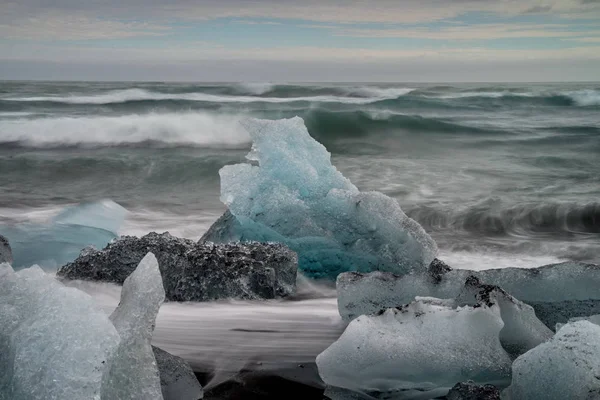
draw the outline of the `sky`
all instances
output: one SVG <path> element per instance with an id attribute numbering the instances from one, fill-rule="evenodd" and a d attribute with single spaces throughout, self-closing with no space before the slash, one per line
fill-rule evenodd
<path id="1" fill-rule="evenodd" d="M 389 82 L 600 81 L 600 0 L 375 0 L 369 1 L 311 0 L 89 0 L 0 0 L 0 79 L 97 80 L 312 82 L 338 81 L 351 82 Z"/>

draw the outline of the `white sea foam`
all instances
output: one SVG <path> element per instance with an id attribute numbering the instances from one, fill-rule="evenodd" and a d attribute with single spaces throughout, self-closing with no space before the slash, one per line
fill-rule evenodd
<path id="1" fill-rule="evenodd" d="M 251 103 L 255 102 L 274 103 L 307 102 L 326 102 L 354 104 L 366 104 L 396 97 L 407 93 L 412 89 L 388 89 L 368 88 L 369 93 L 365 92 L 366 88 L 359 88 L 358 90 L 373 96 L 371 97 L 358 97 L 327 95 L 323 95 L 292 97 L 261 97 L 244 95 L 238 96 L 217 95 L 205 93 L 185 93 L 173 94 L 153 92 L 142 89 L 134 88 L 107 92 L 102 94 L 92 95 L 52 96 L 20 97 L 5 98 L 4 100 L 24 102 L 47 101 L 71 104 L 102 104 L 121 103 L 131 101 L 156 100 L 176 100 L 225 103 Z M 266 85 L 244 86 L 255 94 L 260 94 L 260 90 L 269 91 Z"/>
<path id="2" fill-rule="evenodd" d="M 249 135 L 239 123 L 241 117 L 216 115 L 203 113 L 151 113 L 147 114 L 132 114 L 124 116 L 78 117 L 67 117 L 36 119 L 21 119 L 0 121 L 0 137 L 3 142 L 18 142 L 23 145 L 35 147 L 50 147 L 59 145 L 78 146 L 116 145 L 142 143 L 148 141 L 174 145 L 215 146 L 237 146 L 251 142 Z"/>
<path id="3" fill-rule="evenodd" d="M 580 90 L 576 91 L 566 92 L 566 94 L 574 100 L 578 105 L 583 106 L 589 106 L 600 105 L 600 90 L 584 89 L 586 90 Z"/>
<path id="4" fill-rule="evenodd" d="M 275 85 L 271 83 L 251 82 L 246 83 L 239 83 L 235 86 L 241 91 L 239 92 L 248 93 L 254 95 L 261 95 L 265 93 L 274 89 Z"/>
<path id="5" fill-rule="evenodd" d="M 391 99 L 406 95 L 416 90 L 412 88 L 400 88 L 394 87 L 390 88 L 386 88 L 371 86 L 364 86 L 362 87 L 353 87 L 347 88 L 346 93 L 349 94 L 359 95 L 365 97 L 377 98 L 382 99 Z"/>

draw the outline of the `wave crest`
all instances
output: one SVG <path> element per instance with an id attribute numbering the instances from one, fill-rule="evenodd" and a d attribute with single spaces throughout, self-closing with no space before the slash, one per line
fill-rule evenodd
<path id="1" fill-rule="evenodd" d="M 35 119 L 31 120 L 25 119 L 0 121 L 0 132 L 3 143 L 26 147 L 53 147 L 72 146 L 87 147 L 133 145 L 143 143 L 154 143 L 167 146 L 184 145 L 203 147 L 236 146 L 245 145 L 250 142 L 249 135 L 239 123 L 241 117 L 215 115 L 199 113 L 178 113 L 162 114 L 152 113 L 150 114 L 135 114 L 123 116 L 87 117 L 70 117 Z"/>

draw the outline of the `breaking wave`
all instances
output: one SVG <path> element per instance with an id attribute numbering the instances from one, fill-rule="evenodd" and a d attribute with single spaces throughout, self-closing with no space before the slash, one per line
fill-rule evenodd
<path id="1" fill-rule="evenodd" d="M 131 114 L 120 116 L 98 116 L 0 120 L 0 143 L 17 147 L 51 148 L 62 147 L 95 147 L 128 146 L 154 147 L 169 146 L 220 147 L 243 146 L 250 143 L 249 135 L 239 122 L 246 117 L 241 115 L 230 115 L 202 112 L 156 113 Z M 304 119 L 309 132 L 317 139 L 327 141 L 355 136 L 377 135 L 383 132 L 403 131 L 449 133 L 496 133 L 496 131 L 456 123 L 440 119 L 386 112 L 350 111 L 335 112 L 317 109 L 310 109 L 299 113 Z M 296 116 L 296 112 L 292 109 L 287 117 Z"/>
<path id="2" fill-rule="evenodd" d="M 509 235 L 571 237 L 578 235 L 594 234 L 600 234 L 600 202 L 578 203 L 560 202 L 504 204 L 499 199 L 489 199 L 480 203 L 459 211 L 443 210 L 423 205 L 407 210 L 407 214 L 424 226 L 426 229 L 437 230 L 449 229 L 458 230 L 479 234 L 502 236 Z"/>
<path id="3" fill-rule="evenodd" d="M 47 118 L 30 120 L 26 119 L 0 121 L 0 134 L 2 144 L 23 147 L 52 148 L 59 147 L 85 147 L 142 145 L 211 147 L 244 145 L 250 142 L 249 134 L 239 124 L 240 117 L 215 115 L 199 113 L 173 113 L 165 114 L 151 113 L 149 114 L 132 114 L 124 116 L 76 117 Z"/>

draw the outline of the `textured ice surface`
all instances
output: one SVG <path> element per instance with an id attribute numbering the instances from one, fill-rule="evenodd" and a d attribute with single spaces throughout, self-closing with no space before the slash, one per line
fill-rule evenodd
<path id="1" fill-rule="evenodd" d="M 476 277 L 472 276 L 467 279 L 463 290 L 456 299 L 456 303 L 460 305 L 467 305 L 492 307 L 497 306 L 504 325 L 500 332 L 499 337 L 502 346 L 511 356 L 515 357 L 537 346 L 552 337 L 553 332 L 537 318 L 532 307 L 519 301 L 498 286 L 482 284 Z"/>
<path id="2" fill-rule="evenodd" d="M 575 262 L 567 262 L 530 269 L 509 268 L 479 271 L 459 270 L 444 271 L 430 268 L 426 273 L 415 273 L 402 276 L 397 276 L 390 273 L 376 272 L 365 274 L 351 272 L 339 275 L 337 279 L 338 305 L 342 317 L 348 320 L 362 314 L 371 314 L 383 309 L 409 303 L 417 296 L 429 296 L 441 298 L 455 298 L 461 291 L 467 278 L 473 275 L 484 283 L 498 286 L 520 300 L 533 306 L 539 319 L 552 328 L 558 322 L 566 322 L 569 318 L 600 313 L 600 266 Z"/>
<path id="3" fill-rule="evenodd" d="M 431 390 L 443 394 L 458 382 L 468 380 L 485 383 L 500 382 L 506 384 L 509 378 L 511 359 L 500 343 L 500 332 L 504 326 L 498 306 L 459 307 L 455 309 L 453 301 L 423 298 L 406 306 L 388 309 L 379 315 L 361 316 L 353 320 L 339 339 L 316 358 L 320 376 L 329 385 L 361 392 L 384 392 L 402 389 L 417 391 Z"/>
<path id="4" fill-rule="evenodd" d="M 108 358 L 118 345 L 120 337 L 106 314 L 95 306 L 90 296 L 74 288 L 67 288 L 36 266 L 16 272 L 7 264 L 0 264 L 0 400 L 69 399 L 100 399 L 102 372 Z"/>
<path id="5" fill-rule="evenodd" d="M 124 208 L 109 200 L 83 204 L 68 208 L 50 222 L 42 224 L 25 223 L 13 226 L 0 226 L 0 234 L 4 235 L 11 243 L 14 258 L 13 267 L 18 269 L 36 264 L 46 269 L 53 269 L 72 261 L 77 257 L 82 249 L 90 245 L 101 248 L 117 236 L 118 229 L 124 219 L 126 212 Z"/>
<path id="6" fill-rule="evenodd" d="M 136 399 L 145 400 L 162 399 L 161 385 L 157 365 L 150 342 L 154 328 L 156 316 L 165 296 L 162 280 L 157 260 L 152 253 L 148 253 L 141 261 L 136 269 L 124 282 L 119 305 L 110 317 L 121 339 L 117 351 L 110 359 L 103 375 L 102 394 L 103 399 Z"/>
<path id="7" fill-rule="evenodd" d="M 310 276 L 335 278 L 339 272 L 354 270 L 366 271 L 385 270 L 401 273 L 423 269 L 434 259 L 437 251 L 436 244 L 419 224 L 405 215 L 396 201 L 378 192 L 361 192 L 332 165 L 329 152 L 310 136 L 301 118 L 274 121 L 260 120 L 248 120 L 245 125 L 253 141 L 253 148 L 247 156 L 251 163 L 226 166 L 221 169 L 221 200 L 228 206 L 232 216 L 224 215 L 203 238 L 207 240 L 222 242 L 241 240 L 272 241 L 284 243 L 299 254 L 299 268 Z"/>
<path id="8" fill-rule="evenodd" d="M 540 399 L 549 400 L 582 399 L 589 400 L 600 398 L 600 327 L 587 321 L 579 321 L 566 324 L 561 328 L 551 340 L 533 349 L 516 359 L 512 367 L 512 383 L 503 393 L 503 398 L 514 400 L 536 400 Z"/>
<path id="9" fill-rule="evenodd" d="M 174 237 L 167 233 L 160 234 L 151 233 L 141 238 L 124 236 L 110 244 L 103 250 L 99 251 L 91 249 L 85 251 L 73 262 L 62 267 L 58 272 L 58 276 L 70 279 L 97 280 L 122 284 L 125 279 L 135 268 L 148 251 L 153 252 L 158 259 L 167 299 L 175 301 L 202 301 L 226 298 L 251 299 L 270 299 L 289 295 L 294 292 L 297 272 L 297 255 L 284 245 L 273 243 L 258 243 L 254 242 L 218 244 L 200 242 L 196 243 L 190 240 Z"/>
<path id="10" fill-rule="evenodd" d="M 203 398 L 203 390 L 193 371 L 187 362 L 181 358 L 173 355 L 157 347 L 152 346 L 153 351 L 157 364 L 159 372 L 162 393 L 164 400 L 197 400 Z"/>
<path id="11" fill-rule="evenodd" d="M 585 317 L 578 317 L 569 319 L 569 323 L 573 322 L 582 321 L 588 321 L 596 325 L 600 325 L 600 314 L 594 314 L 596 315 L 592 315 Z M 556 332 L 566 324 L 560 323 L 556 325 Z"/>
<path id="12" fill-rule="evenodd" d="M 4 236 L 0 235 L 0 264 L 3 263 L 7 263 L 12 264 L 13 260 L 12 251 L 8 240 Z"/>

